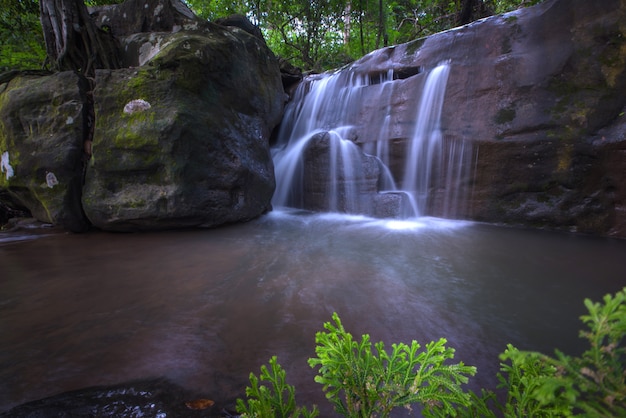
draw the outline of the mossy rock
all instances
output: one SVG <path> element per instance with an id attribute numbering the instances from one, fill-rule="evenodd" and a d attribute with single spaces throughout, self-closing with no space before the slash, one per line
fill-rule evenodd
<path id="1" fill-rule="evenodd" d="M 84 210 L 93 225 L 106 230 L 141 230 L 196 226 L 210 227 L 254 218 L 269 210 L 275 183 L 268 137 L 281 118 L 284 100 L 278 62 L 262 41 L 240 29 L 215 27 L 212 31 L 180 32 L 150 38 L 162 48 L 143 66 L 129 69 L 98 71 L 94 93 L 96 120 L 92 160 L 88 166 L 83 197 Z M 148 36 L 141 41 L 136 42 L 151 42 Z"/>
<path id="2" fill-rule="evenodd" d="M 84 155 L 84 97 L 81 79 L 71 71 L 47 76 L 18 76 L 0 87 L 0 154 L 4 154 L 5 168 L 0 179 L 0 188 L 23 205 L 40 221 L 55 224 L 74 231 L 81 231 L 87 228 L 88 222 L 83 214 L 80 202 Z"/>

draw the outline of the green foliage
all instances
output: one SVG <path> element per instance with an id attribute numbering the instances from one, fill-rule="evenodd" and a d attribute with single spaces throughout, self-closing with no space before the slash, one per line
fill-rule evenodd
<path id="1" fill-rule="evenodd" d="M 511 11 L 518 8 L 527 7 L 535 5 L 540 3 L 545 0 L 495 0 L 493 1 L 495 8 L 495 13 L 499 14 Z"/>
<path id="2" fill-rule="evenodd" d="M 46 57 L 43 34 L 39 17 L 40 11 L 38 0 L 0 0 L 0 72 L 11 70 L 22 70 L 41 69 L 44 64 Z M 89 6 L 120 3 L 124 0 L 86 0 L 85 3 Z"/>
<path id="3" fill-rule="evenodd" d="M 499 382 L 498 388 L 507 390 L 504 405 L 499 402 L 494 392 L 483 389 L 480 396 L 471 393 L 472 401 L 470 407 L 459 414 L 463 417 L 477 417 L 494 418 L 501 415 L 508 418 L 517 417 L 563 417 L 570 416 L 570 405 L 551 405 L 542 403 L 536 396 L 535 391 L 556 374 L 557 369 L 540 357 L 535 355 L 521 356 L 519 350 L 509 344 L 505 352 L 500 355 L 501 361 L 510 361 L 510 363 L 501 363 L 501 372 L 497 375 Z M 500 411 L 500 415 L 495 412 Z"/>
<path id="4" fill-rule="evenodd" d="M 581 331 L 580 336 L 588 341 L 590 347 L 579 357 L 570 357 L 557 350 L 554 357 L 535 352 L 521 351 L 509 344 L 502 354 L 498 388 L 506 392 L 502 403 L 494 391 L 482 389 L 480 395 L 463 392 L 461 385 L 468 382 L 468 377 L 475 374 L 476 368 L 462 364 L 443 364 L 454 357 L 454 350 L 445 347 L 446 339 L 428 343 L 423 351 L 419 351 L 420 345 L 414 340 L 410 346 L 402 343 L 392 345 L 391 354 L 386 351 L 382 342 L 374 344 L 376 353 L 372 353 L 372 345 L 367 334 L 357 341 L 344 328 L 337 314 L 332 315 L 333 322 L 323 324 L 327 332 L 316 333 L 316 357 L 309 359 L 310 367 L 320 367 L 315 381 L 323 385 L 326 396 L 339 414 L 349 417 L 388 417 L 394 408 L 420 406 L 424 417 L 480 417 L 493 418 L 503 416 L 507 418 L 544 417 L 626 417 L 626 287 L 612 296 L 607 294 L 599 304 L 587 299 L 583 301 L 590 314 L 580 317 L 588 329 Z M 260 379 L 271 383 L 273 390 L 259 385 L 259 379 L 250 374 L 251 387 L 247 388 L 248 405 L 242 399 L 237 400 L 238 411 L 248 417 L 272 418 L 277 417 L 317 416 L 316 407 L 310 414 L 306 408 L 298 408 L 295 403 L 294 387 L 285 384 L 285 372 L 277 363 L 276 356 L 270 360 L 271 372 L 263 365 Z"/>
<path id="5" fill-rule="evenodd" d="M 263 0 L 185 0 L 197 15 L 212 20 L 236 13 L 244 15 L 260 27 L 270 48 L 278 55 L 305 69 L 318 71 L 339 67 L 376 49 L 417 39 L 457 26 L 462 9 L 467 0 L 297 0 L 285 1 Z M 498 13 L 502 13 L 537 3 L 543 0 L 474 0 L 475 9 L 470 16 L 475 19 Z"/>
<path id="6" fill-rule="evenodd" d="M 476 368 L 462 364 L 443 364 L 454 357 L 454 349 L 445 347 L 446 339 L 428 343 L 423 351 L 418 352 L 420 345 L 414 340 L 410 346 L 402 343 L 392 345 L 391 354 L 385 350 L 383 342 L 375 343 L 376 355 L 372 351 L 369 335 L 363 335 L 360 342 L 354 340 L 351 334 L 346 332 L 337 314 L 333 313 L 334 324 L 328 322 L 323 325 L 328 332 L 319 332 L 316 336 L 316 358 L 309 359 L 310 367 L 320 367 L 315 381 L 322 384 L 327 398 L 334 405 L 336 412 L 349 417 L 387 417 L 394 408 L 401 407 L 411 408 L 412 404 L 421 404 L 424 408 L 422 412 L 425 416 L 455 416 L 456 406 L 469 403 L 469 395 L 463 391 L 460 385 L 468 381 L 467 375 L 475 375 Z"/>
<path id="7" fill-rule="evenodd" d="M 213 20 L 233 14 L 243 14 L 260 27 L 270 48 L 278 55 L 305 69 L 318 71 L 339 67 L 372 51 L 385 46 L 411 41 L 458 25 L 458 17 L 467 0 L 283 0 L 184 0 L 199 17 Z M 45 50 L 39 16 L 39 0 L 0 0 L 0 71 L 12 69 L 40 69 L 45 59 Z M 490 14 L 500 13 L 535 4 L 543 0 L 473 0 L 479 14 L 473 14 L 473 19 Z M 123 0 L 84 0 L 88 6 L 121 3 Z"/>
<path id="8" fill-rule="evenodd" d="M 290 60 L 296 64 L 308 69 L 320 70 L 342 64 L 335 59 L 341 55 L 344 48 L 343 41 L 343 18 L 346 6 L 346 0 L 297 0 L 286 2 L 272 2 L 268 0 L 259 1 L 259 23 L 270 47 L 279 55 Z"/>
<path id="9" fill-rule="evenodd" d="M 194 12 L 197 16 L 211 21 L 234 14 L 241 14 L 250 16 L 251 7 L 253 7 L 253 3 L 245 0 L 183 0 Z"/>
<path id="10" fill-rule="evenodd" d="M 0 0 L 0 72 L 12 69 L 40 69 L 45 59 L 45 51 L 41 26 L 39 20 L 39 4 L 37 0 Z"/>
<path id="11" fill-rule="evenodd" d="M 264 365 L 261 368 L 261 373 L 258 379 L 252 372 L 249 377 L 251 386 L 246 387 L 247 403 L 240 399 L 237 400 L 237 411 L 242 417 L 255 418 L 296 418 L 301 416 L 304 418 L 315 417 L 319 414 L 315 406 L 310 413 L 306 407 L 296 407 L 295 396 L 295 390 L 293 386 L 286 384 L 285 378 L 287 374 L 277 362 L 277 357 L 273 356 L 269 361 L 271 370 Z M 260 384 L 266 381 L 269 385 Z"/>
<path id="12" fill-rule="evenodd" d="M 499 410 L 507 417 L 611 417 L 626 416 L 626 349 L 624 345 L 626 337 L 626 287 L 612 296 L 607 294 L 601 303 L 595 303 L 587 298 L 584 303 L 590 314 L 580 317 L 588 329 L 580 332 L 580 336 L 589 342 L 589 348 L 579 357 L 568 356 L 556 349 L 554 357 L 535 352 L 520 351 L 510 345 L 500 358 L 508 363 L 501 363 L 501 372 L 498 376 L 501 388 L 506 389 L 507 397 L 503 405 L 498 402 L 493 392 L 483 390 L 480 397 L 472 393 L 472 405 L 461 415 L 471 417 L 479 416 L 488 417 L 496 417 L 492 410 Z"/>
<path id="13" fill-rule="evenodd" d="M 626 346 L 626 288 L 612 296 L 606 295 L 601 303 L 595 303 L 588 299 L 584 302 L 589 314 L 580 317 L 589 329 L 580 332 L 580 336 L 589 342 L 589 348 L 579 357 L 570 357 L 557 350 L 554 358 L 533 353 L 520 353 L 520 357 L 537 356 L 555 368 L 557 372 L 549 378 L 542 380 L 541 384 L 533 392 L 543 405 L 573 405 L 575 414 L 582 416 L 626 416 Z"/>

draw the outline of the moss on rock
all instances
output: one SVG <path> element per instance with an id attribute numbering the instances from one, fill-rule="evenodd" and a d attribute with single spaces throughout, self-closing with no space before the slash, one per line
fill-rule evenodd
<path id="1" fill-rule="evenodd" d="M 269 147 L 269 135 L 282 116 L 283 98 L 281 79 L 277 61 L 260 40 L 236 28 L 217 28 L 209 34 L 202 32 L 182 32 L 164 35 L 161 48 L 143 67 L 97 72 L 95 93 L 96 127 L 93 145 L 93 163 L 88 166 L 83 199 L 86 214 L 94 225 L 109 230 L 160 229 L 175 226 L 210 226 L 254 218 L 268 210 L 275 183 Z M 136 111 L 123 112 L 133 100 L 140 103 Z"/>

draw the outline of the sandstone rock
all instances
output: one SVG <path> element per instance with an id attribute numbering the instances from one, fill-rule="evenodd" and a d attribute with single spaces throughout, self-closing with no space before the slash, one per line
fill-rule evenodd
<path id="1" fill-rule="evenodd" d="M 303 199 L 301 207 L 312 210 L 358 213 L 374 216 L 397 216 L 393 209 L 383 207 L 381 199 L 380 205 L 376 205 L 375 201 L 378 197 L 378 185 L 380 177 L 380 161 L 375 157 L 364 153 L 356 146 L 349 146 L 349 141 L 332 136 L 327 132 L 321 132 L 313 136 L 309 141 L 303 156 L 305 162 L 303 168 Z M 336 173 L 331 170 L 330 165 L 336 166 Z M 395 202 L 390 206 L 400 207 Z M 338 193 L 331 192 L 330 189 L 336 189 Z M 351 164 L 345 166 L 347 160 Z M 337 201 L 328 201 L 332 199 Z"/>
<path id="2" fill-rule="evenodd" d="M 80 232 L 91 225 L 110 230 L 158 229 L 193 226 L 212 226 L 251 219 L 268 210 L 275 183 L 268 142 L 271 131 L 279 123 L 285 99 L 278 62 L 263 40 L 235 26 L 220 26 L 197 19 L 180 1 L 150 0 L 137 5 L 135 1 L 92 9 L 97 25 L 117 38 L 124 53 L 123 61 L 129 68 L 118 70 L 99 70 L 93 83 L 71 72 L 45 76 L 11 74 L 0 77 L 0 150 L 2 156 L 0 192 L 4 207 L 15 201 L 25 206 L 37 219 Z"/>
<path id="3" fill-rule="evenodd" d="M 238 28 L 216 28 L 207 36 L 202 32 L 185 31 L 146 35 L 145 41 L 159 46 L 142 67 L 97 72 L 94 95 L 96 120 L 92 159 L 89 164 L 83 194 L 83 208 L 93 225 L 106 230 L 155 229 L 190 226 L 207 227 L 254 218 L 268 210 L 275 185 L 269 146 L 269 135 L 281 117 L 284 100 L 277 61 L 260 40 Z"/>
<path id="4" fill-rule="evenodd" d="M 0 176 L 0 188 L 28 209 L 38 220 L 62 226 L 73 231 L 81 231 L 89 227 L 82 211 L 80 200 L 84 163 L 83 139 L 86 122 L 84 112 L 84 96 L 80 78 L 72 72 L 63 72 L 47 76 L 18 76 L 0 86 L 0 153 L 2 157 L 2 172 Z"/>
<path id="5" fill-rule="evenodd" d="M 363 106 L 354 127 L 360 144 L 381 139 L 380 128 L 384 114 L 391 114 L 390 128 L 383 140 L 389 141 L 391 170 L 396 176 L 405 164 L 406 142 L 411 136 L 421 92 L 427 73 L 442 61 L 449 61 L 451 67 L 441 122 L 445 141 L 467 141 L 473 145 L 472 174 L 447 187 L 461 187 L 468 200 L 467 205 L 455 216 L 485 221 L 561 228 L 593 233 L 626 236 L 624 201 L 626 182 L 623 159 L 626 140 L 623 127 L 626 101 L 626 5 L 618 0 L 591 2 L 584 0 L 548 0 L 536 6 L 493 17 L 409 43 L 376 51 L 355 62 L 349 69 L 375 78 L 394 70 L 393 92 L 388 100 L 382 100 L 377 84 L 361 90 Z M 442 205 L 434 189 L 430 215 L 441 216 Z"/>
<path id="6" fill-rule="evenodd" d="M 263 42 L 265 42 L 261 31 L 259 27 L 251 23 L 244 15 L 238 14 L 234 14 L 229 16 L 215 20 L 216 24 L 227 27 L 228 26 L 237 27 L 252 35 L 256 37 Z"/>
<path id="7" fill-rule="evenodd" d="M 184 2 L 175 0 L 129 0 L 121 3 L 93 7 L 89 8 L 90 15 L 97 26 L 101 29 L 111 34 L 118 39 L 138 33 L 163 32 L 175 32 L 182 29 L 197 29 L 207 23 L 196 17 Z"/>

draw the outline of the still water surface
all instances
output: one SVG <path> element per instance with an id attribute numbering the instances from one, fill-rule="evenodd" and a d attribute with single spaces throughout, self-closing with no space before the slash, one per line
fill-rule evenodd
<path id="1" fill-rule="evenodd" d="M 337 311 L 352 335 L 370 334 L 373 341 L 393 342 L 417 340 L 423 344 L 443 336 L 457 349 L 456 359 L 479 367 L 473 387 L 494 386 L 499 354 L 509 342 L 518 347 L 552 353 L 555 347 L 574 355 L 584 348 L 578 335 L 585 296 L 597 300 L 626 286 L 626 241 L 541 231 L 532 231 L 428 218 L 409 223 L 281 212 L 274 212 L 253 222 L 216 229 L 134 234 L 58 234 L 20 241 L 0 240 L 0 412 L 21 403 L 88 386 L 114 384 L 137 379 L 164 377 L 213 399 L 229 402 L 243 395 L 250 371 L 256 372 L 273 355 L 277 355 L 302 403 L 316 403 L 329 411 L 306 360 L 314 354 L 314 334 Z"/>

